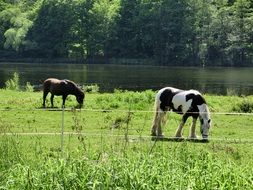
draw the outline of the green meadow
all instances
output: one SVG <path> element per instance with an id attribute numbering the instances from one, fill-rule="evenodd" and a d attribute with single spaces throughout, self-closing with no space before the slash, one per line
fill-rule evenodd
<path id="1" fill-rule="evenodd" d="M 86 93 L 84 107 L 80 110 L 75 108 L 77 104 L 74 96 L 69 96 L 66 102 L 66 107 L 63 114 L 61 108 L 61 97 L 55 97 L 55 109 L 50 108 L 49 95 L 47 99 L 47 109 L 42 108 L 42 92 L 23 91 L 0 89 L 0 189 L 252 189 L 253 183 L 253 114 L 253 96 L 233 96 L 204 95 L 209 106 L 212 120 L 212 128 L 210 132 L 210 139 L 208 143 L 201 143 L 186 141 L 177 142 L 173 141 L 152 141 L 149 135 L 153 117 L 153 108 L 155 92 L 150 90 L 138 92 L 116 90 L 112 93 L 102 93 L 94 92 Z M 174 113 L 168 113 L 163 128 L 165 137 L 173 137 L 181 117 Z M 184 129 L 184 137 L 187 138 L 192 120 L 188 119 Z M 62 123 L 64 123 L 63 147 L 61 147 L 61 135 Z M 199 135 L 199 122 L 197 131 Z"/>

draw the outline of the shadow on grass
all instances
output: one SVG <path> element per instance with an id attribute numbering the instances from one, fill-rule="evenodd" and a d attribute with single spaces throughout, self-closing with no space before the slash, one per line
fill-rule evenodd
<path id="1" fill-rule="evenodd" d="M 185 141 L 197 143 L 209 143 L 209 140 L 207 139 L 191 139 L 187 138 L 187 139 L 182 138 L 170 137 L 151 137 L 151 141 L 165 141 L 172 142 L 170 141 L 175 142 L 185 142 Z"/>

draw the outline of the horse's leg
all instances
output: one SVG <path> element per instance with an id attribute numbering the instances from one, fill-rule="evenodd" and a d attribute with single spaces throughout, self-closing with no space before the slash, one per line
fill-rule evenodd
<path id="1" fill-rule="evenodd" d="M 43 91 L 43 106 L 45 109 L 45 104 L 46 98 L 49 92 L 47 91 Z"/>
<path id="2" fill-rule="evenodd" d="M 196 125 L 197 118 L 195 117 L 193 117 L 192 126 L 191 124 L 190 134 L 189 138 L 192 139 L 196 139 L 197 138 L 195 129 Z"/>
<path id="3" fill-rule="evenodd" d="M 176 133 L 175 137 L 180 138 L 182 137 L 182 130 L 185 123 L 182 121 L 181 121 L 180 125 L 179 125 L 177 130 Z"/>
<path id="4" fill-rule="evenodd" d="M 63 101 L 62 103 L 62 107 L 65 107 L 65 101 L 67 97 L 67 95 L 63 95 L 62 97 Z"/>
<path id="5" fill-rule="evenodd" d="M 184 115 L 183 116 L 181 122 L 177 129 L 175 137 L 178 138 L 182 138 L 182 130 L 186 121 L 188 117 L 188 115 L 186 114 Z"/>
<path id="6" fill-rule="evenodd" d="M 157 124 L 158 126 L 157 121 L 158 113 L 156 109 L 155 115 L 153 121 L 153 123 L 151 129 L 151 136 L 156 136 Z"/>
<path id="7" fill-rule="evenodd" d="M 151 131 L 151 135 L 154 136 L 163 136 L 162 132 L 162 128 L 161 127 L 164 116 L 165 116 L 166 112 L 161 110 L 157 110 L 155 114 Z"/>
<path id="8" fill-rule="evenodd" d="M 166 112 L 164 111 L 160 111 L 158 115 L 158 125 L 157 132 L 157 136 L 163 136 L 162 129 L 162 123 L 164 123 L 164 118 L 166 114 Z"/>
<path id="9" fill-rule="evenodd" d="M 54 96 L 55 95 L 51 94 L 51 99 L 50 97 L 51 103 L 51 107 L 54 107 L 53 100 Z"/>

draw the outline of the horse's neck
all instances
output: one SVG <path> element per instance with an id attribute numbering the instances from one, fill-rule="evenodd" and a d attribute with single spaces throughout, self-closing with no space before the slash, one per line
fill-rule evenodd
<path id="1" fill-rule="evenodd" d="M 203 105 L 198 106 L 199 112 L 200 117 L 205 118 L 209 118 L 210 117 L 210 113 L 207 105 L 205 104 L 201 104 Z"/>
<path id="2" fill-rule="evenodd" d="M 73 82 L 68 80 L 64 80 L 68 83 L 68 86 L 70 94 L 75 95 L 77 95 L 77 89 L 75 85 L 74 83 L 73 85 Z"/>
<path id="3" fill-rule="evenodd" d="M 73 87 L 73 95 L 78 96 L 79 96 L 83 93 L 82 92 L 75 84 Z"/>
<path id="4" fill-rule="evenodd" d="M 78 88 L 74 87 L 73 88 L 73 95 L 78 96 L 79 96 L 80 93 Z"/>

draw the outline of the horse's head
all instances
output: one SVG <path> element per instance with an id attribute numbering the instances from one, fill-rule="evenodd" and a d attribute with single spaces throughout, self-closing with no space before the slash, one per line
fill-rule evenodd
<path id="1" fill-rule="evenodd" d="M 80 104 L 80 107 L 84 106 L 83 105 L 84 98 L 84 94 L 81 90 L 80 92 L 76 97 L 77 102 Z"/>
<path id="2" fill-rule="evenodd" d="M 203 139 L 208 139 L 209 130 L 211 127 L 211 120 L 209 111 L 207 106 L 205 106 L 205 109 L 201 111 L 199 116 L 200 122 L 200 131 Z"/>
<path id="3" fill-rule="evenodd" d="M 209 130 L 211 126 L 211 119 L 200 118 L 201 128 L 200 126 L 200 131 L 202 135 L 203 140 L 204 139 L 208 139 Z"/>

